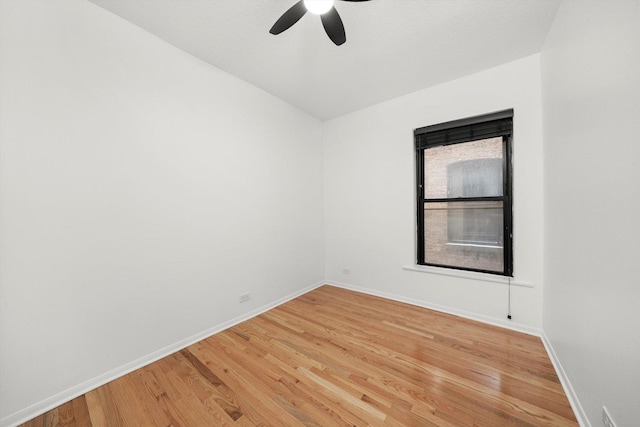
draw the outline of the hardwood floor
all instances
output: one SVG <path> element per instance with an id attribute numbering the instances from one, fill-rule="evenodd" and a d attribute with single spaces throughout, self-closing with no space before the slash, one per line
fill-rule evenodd
<path id="1" fill-rule="evenodd" d="M 576 420 L 550 361 L 539 338 L 405 304 L 329 286 L 324 286 L 85 394 L 28 422 L 22 426 L 301 426 L 577 426 Z"/>

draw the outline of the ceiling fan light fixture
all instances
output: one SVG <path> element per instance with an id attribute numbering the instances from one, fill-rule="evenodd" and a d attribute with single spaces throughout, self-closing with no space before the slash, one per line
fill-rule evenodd
<path id="1" fill-rule="evenodd" d="M 334 6 L 335 0 L 299 0 L 285 12 L 280 17 L 271 28 L 269 32 L 275 35 L 279 34 L 287 30 L 297 22 L 309 11 L 313 14 L 320 15 L 321 22 L 327 35 L 335 45 L 340 46 L 346 42 L 346 37 L 344 25 L 337 10 Z M 370 0 L 342 0 L 349 2 L 364 2 Z"/>
<path id="2" fill-rule="evenodd" d="M 304 5 L 309 12 L 313 14 L 320 15 L 324 14 L 330 10 L 333 6 L 335 2 L 334 0 L 304 0 Z"/>

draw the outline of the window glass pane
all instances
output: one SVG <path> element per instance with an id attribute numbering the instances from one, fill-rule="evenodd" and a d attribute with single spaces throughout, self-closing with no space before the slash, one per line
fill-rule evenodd
<path id="1" fill-rule="evenodd" d="M 442 198 L 473 197 L 494 197 L 503 195 L 503 160 L 502 137 L 492 138 L 451 145 L 429 148 L 424 150 L 425 199 Z"/>
<path id="2" fill-rule="evenodd" d="M 425 249 L 425 263 L 474 269 L 490 271 L 503 272 L 503 248 L 504 236 L 503 219 L 503 203 L 498 201 L 466 202 L 424 203 Z"/>

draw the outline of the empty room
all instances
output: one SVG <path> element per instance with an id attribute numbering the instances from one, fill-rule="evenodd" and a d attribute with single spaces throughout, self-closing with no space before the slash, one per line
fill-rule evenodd
<path id="1" fill-rule="evenodd" d="M 640 53 L 640 0 L 0 0 L 0 426 L 535 426 L 630 427 L 640 425 L 640 252 Z"/>

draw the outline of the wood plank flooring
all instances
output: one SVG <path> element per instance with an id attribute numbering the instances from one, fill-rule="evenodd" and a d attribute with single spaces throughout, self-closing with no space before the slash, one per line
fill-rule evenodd
<path id="1" fill-rule="evenodd" d="M 53 426 L 317 426 L 577 426 L 576 420 L 550 361 L 539 338 L 405 304 L 329 286 L 324 286 L 85 394 L 26 423 L 24 427 Z"/>

